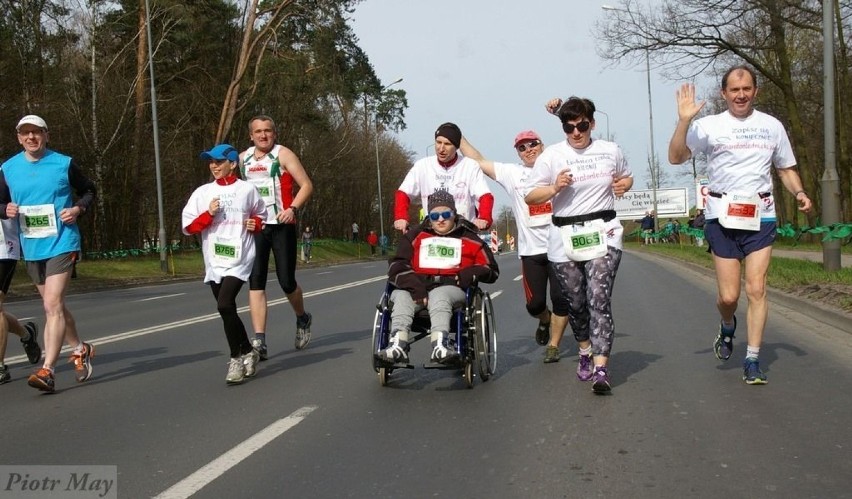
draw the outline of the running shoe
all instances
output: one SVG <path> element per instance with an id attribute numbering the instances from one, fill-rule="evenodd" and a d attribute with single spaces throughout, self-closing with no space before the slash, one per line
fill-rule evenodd
<path id="1" fill-rule="evenodd" d="M 226 377 L 226 383 L 230 385 L 235 384 L 239 384 L 243 382 L 245 378 L 246 370 L 243 360 L 240 358 L 230 358 L 228 370 Z"/>
<path id="2" fill-rule="evenodd" d="M 11 379 L 11 377 L 8 366 L 4 365 L 0 367 L 0 384 L 3 384 L 7 382 Z"/>
<path id="3" fill-rule="evenodd" d="M 606 394 L 611 391 L 611 387 L 606 366 L 596 366 L 594 369 L 594 373 L 592 377 L 592 389 L 595 394 Z"/>
<path id="4" fill-rule="evenodd" d="M 254 338 L 251 342 L 254 349 L 258 351 L 259 355 L 259 361 L 266 361 L 268 353 L 267 352 L 267 346 L 258 338 Z"/>
<path id="5" fill-rule="evenodd" d="M 550 340 L 550 324 L 540 321 L 535 333 L 535 339 L 538 344 L 543 346 L 548 344 Z"/>
<path id="6" fill-rule="evenodd" d="M 251 351 L 243 355 L 241 358 L 245 368 L 245 377 L 252 377 L 256 375 L 256 368 L 260 358 L 259 351 L 252 347 Z"/>
<path id="7" fill-rule="evenodd" d="M 582 355 L 582 353 L 579 357 L 579 361 L 577 371 L 577 376 L 580 381 L 588 381 L 592 379 L 593 374 L 592 355 Z"/>
<path id="8" fill-rule="evenodd" d="M 378 356 L 381 360 L 394 363 L 409 364 L 409 354 L 408 356 L 409 347 L 408 342 L 400 340 L 396 333 L 391 339 L 390 343 L 386 349 L 379 351 Z"/>
<path id="9" fill-rule="evenodd" d="M 547 346 L 543 362 L 546 364 L 551 363 L 559 362 L 560 359 L 558 347 L 554 346 Z"/>
<path id="10" fill-rule="evenodd" d="M 295 348 L 298 350 L 305 349 L 311 340 L 311 333 L 310 328 L 312 321 L 312 315 L 306 312 L 304 316 L 306 319 L 297 318 L 296 328 L 297 328 L 295 340 Z"/>
<path id="11" fill-rule="evenodd" d="M 36 324 L 32 322 L 28 322 L 23 326 L 29 333 L 29 339 L 25 340 L 21 338 L 22 343 L 28 359 L 31 364 L 35 364 L 38 363 L 41 357 L 42 351 L 37 341 L 38 331 Z"/>
<path id="12" fill-rule="evenodd" d="M 44 368 L 40 368 L 28 377 L 28 385 L 30 386 L 46 392 L 55 392 L 55 385 L 54 374 L 48 369 Z"/>
<path id="13" fill-rule="evenodd" d="M 73 351 L 68 361 L 74 364 L 76 379 L 79 382 L 85 382 L 91 377 L 93 370 L 91 359 L 95 354 L 95 349 L 93 345 L 83 342 L 83 351 L 81 352 Z"/>
<path id="14" fill-rule="evenodd" d="M 753 385 L 762 385 L 768 383 L 766 375 L 760 370 L 759 361 L 756 359 L 747 358 L 744 363 L 743 378 L 746 384 Z"/>
<path id="15" fill-rule="evenodd" d="M 733 327 L 730 328 L 726 327 L 720 321 L 719 332 L 714 342 L 714 352 L 716 357 L 721 361 L 725 361 L 729 359 L 733 351 L 733 345 L 732 341 L 737 325 L 736 315 L 733 318 Z"/>

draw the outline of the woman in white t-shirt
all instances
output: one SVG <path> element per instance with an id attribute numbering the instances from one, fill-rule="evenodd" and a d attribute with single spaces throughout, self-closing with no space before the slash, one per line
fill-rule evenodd
<path id="1" fill-rule="evenodd" d="M 203 282 L 210 284 L 223 324 L 230 351 L 230 360 L 225 383 L 238 384 L 255 375 L 260 353 L 252 347 L 244 325 L 237 312 L 236 297 L 250 275 L 255 257 L 255 250 L 253 233 L 260 231 L 267 214 L 266 206 L 257 188 L 252 184 L 237 178 L 238 151 L 230 144 L 220 144 L 202 153 L 201 158 L 208 161 L 214 180 L 196 189 L 191 196 L 182 212 L 182 227 L 185 234 L 200 234 L 206 273 Z"/>
<path id="2" fill-rule="evenodd" d="M 571 97 L 563 104 L 557 99 L 552 107 L 560 104 L 557 114 L 566 134 L 566 140 L 548 147 L 538 158 L 527 182 L 526 202 L 532 206 L 552 200 L 553 216 L 548 235 L 548 257 L 561 293 L 569 303 L 569 322 L 581 349 L 577 375 L 581 381 L 592 381 L 593 392 L 601 394 L 610 392 L 611 386 L 608 374 L 608 362 L 614 336 L 611 300 L 613 285 L 622 254 L 622 226 L 615 217 L 614 200 L 632 187 L 632 174 L 618 144 L 602 140 L 592 140 L 595 107 L 590 99 Z"/>

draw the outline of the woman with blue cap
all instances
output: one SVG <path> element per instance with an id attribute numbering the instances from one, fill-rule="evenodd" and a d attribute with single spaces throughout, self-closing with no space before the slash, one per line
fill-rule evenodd
<path id="1" fill-rule="evenodd" d="M 260 231 L 267 214 L 265 204 L 254 185 L 237 178 L 238 151 L 230 144 L 220 144 L 201 154 L 201 158 L 207 161 L 214 180 L 196 189 L 191 196 L 182 212 L 182 228 L 185 235 L 200 234 L 206 273 L 203 281 L 210 284 L 224 325 L 225 333 L 230 349 L 230 359 L 226 384 L 238 384 L 255 375 L 260 353 L 251 346 L 245 327 L 237 312 L 236 297 L 250 274 L 255 256 L 253 233 Z"/>

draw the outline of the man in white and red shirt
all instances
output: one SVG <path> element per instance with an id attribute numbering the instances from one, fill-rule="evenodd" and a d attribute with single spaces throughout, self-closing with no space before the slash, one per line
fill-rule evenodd
<path id="1" fill-rule="evenodd" d="M 240 155 L 242 172 L 245 179 L 256 186 L 267 208 L 267 214 L 262 231 L 255 235 L 256 256 L 249 281 L 249 301 L 251 318 L 255 333 L 252 344 L 260 353 L 261 361 L 268 357 L 265 337 L 267 317 L 266 283 L 268 279 L 268 267 L 270 252 L 274 255 L 277 279 L 297 318 L 295 344 L 296 349 L 304 349 L 310 341 L 312 316 L 305 311 L 302 290 L 295 278 L 297 247 L 297 235 L 296 228 L 298 212 L 303 209 L 312 194 L 313 187 L 310 179 L 296 154 L 286 147 L 276 144 L 277 132 L 274 121 L 269 116 L 259 115 L 249 121 L 250 140 L 255 144 Z M 294 186 L 300 188 L 294 196 Z"/>
<path id="2" fill-rule="evenodd" d="M 733 349 L 732 340 L 737 326 L 735 314 L 741 288 L 741 267 L 744 261 L 748 304 L 747 315 L 747 348 L 742 379 L 748 384 L 766 384 L 766 375 L 759 369 L 758 356 L 768 312 L 766 281 L 776 229 L 775 207 L 771 172 L 773 167 L 784 185 L 795 197 L 800 211 L 807 212 L 811 210 L 811 200 L 802 187 L 790 141 L 782 124 L 776 118 L 753 109 L 753 101 L 758 92 L 756 73 L 748 66 L 734 66 L 722 77 L 721 94 L 727 105 L 727 111 L 693 121 L 705 103 L 696 103 L 694 84 L 684 84 L 677 93 L 678 122 L 669 146 L 669 162 L 680 165 L 697 153 L 706 154 L 709 183 L 705 228 L 705 235 L 713 257 L 718 283 L 717 307 L 722 318 L 714 345 L 714 353 L 719 360 L 729 360 Z"/>
<path id="3" fill-rule="evenodd" d="M 525 184 L 538 157 L 544 149 L 540 136 L 532 130 L 519 132 L 514 141 L 514 148 L 522 164 L 496 162 L 486 159 L 463 136 L 460 149 L 464 155 L 478 162 L 484 174 L 498 182 L 512 198 L 512 209 L 517 223 L 519 238 L 518 254 L 522 262 L 523 285 L 527 311 L 531 316 L 540 319 L 535 334 L 536 341 L 541 345 L 547 345 L 550 340 L 552 326 L 559 330 L 553 334 L 561 337 L 567 324 L 568 306 L 551 283 L 551 299 L 554 311 L 553 315 L 547 307 L 547 286 L 549 279 L 547 252 L 549 229 L 553 212 L 553 206 L 551 201 L 532 206 L 525 203 Z M 551 356 L 550 361 L 559 358 Z M 554 315 L 557 319 L 551 324 Z"/>
<path id="4" fill-rule="evenodd" d="M 438 190 L 445 190 L 451 193 L 454 199 L 458 214 L 475 224 L 478 229 L 483 230 L 491 226 L 494 199 L 487 186 L 482 173 L 477 162 L 458 154 L 462 136 L 461 130 L 454 123 L 443 123 L 435 132 L 435 155 L 418 160 L 405 177 L 395 196 L 394 219 L 394 226 L 397 230 L 405 231 L 409 225 L 408 214 L 411 200 L 419 198 L 422 206 L 427 206 L 427 197 Z"/>

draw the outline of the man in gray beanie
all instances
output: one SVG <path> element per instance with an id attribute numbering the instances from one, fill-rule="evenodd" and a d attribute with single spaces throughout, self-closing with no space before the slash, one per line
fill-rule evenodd
<path id="1" fill-rule="evenodd" d="M 463 133 L 456 124 L 447 122 L 441 125 L 435 130 L 435 155 L 418 160 L 406 176 L 396 193 L 394 211 L 394 228 L 404 232 L 409 224 L 409 208 L 412 200 L 419 197 L 422 206 L 427 207 L 427 197 L 439 190 L 447 190 L 455 200 L 457 214 L 474 223 L 478 230 L 487 229 L 492 223 L 493 196 L 490 192 L 477 162 L 458 153 Z"/>

